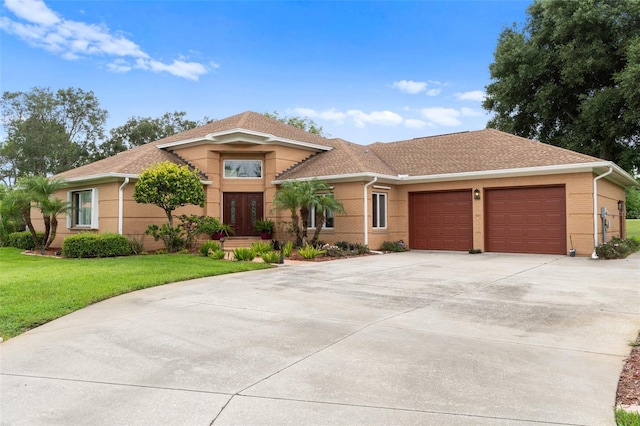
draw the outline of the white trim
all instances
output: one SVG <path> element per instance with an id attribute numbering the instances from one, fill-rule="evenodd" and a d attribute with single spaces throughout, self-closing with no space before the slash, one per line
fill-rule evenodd
<path id="1" fill-rule="evenodd" d="M 598 162 L 530 167 L 499 170 L 478 171 L 455 173 L 413 176 L 405 175 L 390 175 L 367 172 L 309 177 L 297 179 L 287 179 L 303 181 L 315 179 L 327 181 L 340 181 L 344 182 L 359 181 L 369 178 L 377 177 L 379 182 L 399 185 L 421 183 L 428 183 L 475 179 L 484 179 L 558 174 L 588 172 L 594 173 L 596 168 L 613 168 L 619 178 L 620 182 L 628 186 L 637 186 L 637 182 L 629 174 L 614 163 L 607 161 Z M 273 180 L 271 184 L 278 185 L 288 180 Z"/>
<path id="2" fill-rule="evenodd" d="M 130 181 L 130 177 L 126 177 L 123 183 L 119 188 L 118 207 L 118 232 L 121 236 L 123 233 L 123 215 L 124 193 L 124 189 Z"/>
<path id="3" fill-rule="evenodd" d="M 379 185 L 373 185 L 373 187 L 374 189 L 389 190 L 391 189 L 391 187 Z"/>
<path id="4" fill-rule="evenodd" d="M 309 148 L 321 151 L 329 151 L 333 149 L 332 147 L 285 138 L 275 136 L 271 134 L 239 128 L 231 129 L 212 133 L 199 137 L 156 145 L 158 148 L 162 149 L 193 144 L 204 144 L 209 143 L 220 144 L 224 144 L 242 142 L 248 142 L 239 137 L 233 138 L 228 136 L 239 135 L 251 136 L 258 139 L 252 139 L 249 143 L 270 145 L 274 144 L 279 145 L 291 145 L 299 147 Z"/>
<path id="5" fill-rule="evenodd" d="M 375 176 L 372 181 L 369 182 L 363 186 L 364 198 L 363 196 L 364 202 L 363 208 L 364 218 L 364 245 L 368 245 L 368 234 L 369 236 L 368 229 L 368 187 L 376 183 L 379 177 Z"/>
<path id="6" fill-rule="evenodd" d="M 372 192 L 372 229 L 382 230 L 387 229 L 388 225 L 388 194 L 384 192 Z M 384 200 L 384 226 L 374 226 L 376 225 L 373 221 L 373 209 L 377 210 L 378 220 L 378 224 L 380 221 L 380 212 L 379 208 L 380 202 L 379 201 L 382 196 Z M 377 194 L 378 202 L 376 205 L 373 205 L 373 196 Z"/>
<path id="7" fill-rule="evenodd" d="M 95 230 L 99 229 L 99 191 L 97 187 L 85 188 L 71 189 L 67 191 L 67 199 L 71 207 L 67 216 L 66 224 L 68 229 L 78 229 L 76 230 L 89 229 Z M 73 220 L 73 193 L 87 192 L 91 190 L 91 223 L 88 225 L 74 225 Z"/>
<path id="8" fill-rule="evenodd" d="M 96 181 L 104 181 L 126 179 L 132 179 L 137 180 L 140 176 L 137 174 L 113 173 L 102 173 L 93 175 L 81 176 L 83 177 L 65 178 L 63 176 L 63 184 L 67 187 L 73 186 L 71 184 L 82 183 L 86 183 Z M 204 185 L 210 185 L 214 182 L 210 181 L 201 180 L 200 182 Z"/>
<path id="9" fill-rule="evenodd" d="M 593 181 L 593 202 L 594 224 L 594 250 L 592 254 L 592 259 L 598 259 L 598 256 L 596 252 L 596 248 L 598 245 L 598 223 L 597 200 L 598 196 L 597 191 L 597 181 L 600 179 L 605 177 L 613 172 L 613 167 L 610 166 L 607 172 L 594 178 Z M 603 240 L 603 244 L 607 241 Z"/>

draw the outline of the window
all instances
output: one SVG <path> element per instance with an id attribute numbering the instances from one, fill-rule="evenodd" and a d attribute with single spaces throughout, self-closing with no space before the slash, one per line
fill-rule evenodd
<path id="1" fill-rule="evenodd" d="M 262 160 L 224 160 L 224 178 L 262 178 Z"/>
<path id="2" fill-rule="evenodd" d="M 387 194 L 383 193 L 377 193 L 373 192 L 372 195 L 373 206 L 372 211 L 372 216 L 373 228 L 386 228 L 387 216 Z"/>
<path id="3" fill-rule="evenodd" d="M 325 218 L 324 222 L 322 225 L 322 229 L 330 228 L 334 228 L 334 212 L 331 210 L 325 210 L 324 214 Z M 309 214 L 309 228 L 316 228 L 315 207 L 311 207 Z"/>
<path id="4" fill-rule="evenodd" d="M 68 228 L 89 228 L 96 229 L 98 220 L 97 211 L 97 188 L 75 191 L 71 191 L 68 196 L 71 204 L 71 211 L 68 216 L 67 225 Z"/>

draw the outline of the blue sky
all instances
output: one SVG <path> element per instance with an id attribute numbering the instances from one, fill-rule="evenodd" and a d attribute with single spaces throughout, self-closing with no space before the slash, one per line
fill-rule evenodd
<path id="1" fill-rule="evenodd" d="M 224 118 L 247 110 L 309 116 L 330 135 L 363 144 L 485 128 L 488 116 L 481 106 L 485 86 L 489 83 L 489 69 L 499 34 L 505 26 L 524 22 L 529 1 L 360 1 L 236 2 L 198 1 L 70 1 L 4 0 L 0 12 L 0 89 L 4 91 L 27 91 L 34 86 L 49 87 L 53 90 L 75 87 L 93 91 L 109 114 L 106 130 L 122 125 L 130 116 L 155 117 L 171 111 L 186 111 L 190 119 Z"/>

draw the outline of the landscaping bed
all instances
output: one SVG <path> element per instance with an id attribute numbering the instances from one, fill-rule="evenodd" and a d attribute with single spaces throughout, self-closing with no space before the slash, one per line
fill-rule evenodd
<path id="1" fill-rule="evenodd" d="M 636 340 L 629 356 L 624 364 L 622 373 L 620 377 L 616 397 L 616 406 L 640 406 L 640 335 Z"/>

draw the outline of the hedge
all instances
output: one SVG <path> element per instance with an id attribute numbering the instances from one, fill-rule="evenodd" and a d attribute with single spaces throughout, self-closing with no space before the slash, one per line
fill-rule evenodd
<path id="1" fill-rule="evenodd" d="M 34 250 L 35 246 L 30 231 L 26 231 L 10 233 L 7 238 L 7 246 L 21 249 L 26 250 Z M 44 238 L 44 232 L 36 232 L 38 238 L 41 242 Z"/>
<path id="2" fill-rule="evenodd" d="M 98 234 L 92 233 L 81 233 L 76 235 L 67 237 L 63 240 L 62 249 L 62 255 L 67 257 L 74 258 L 111 257 L 120 256 L 127 256 L 131 254 L 131 246 L 128 239 L 122 235 L 111 233 Z"/>

